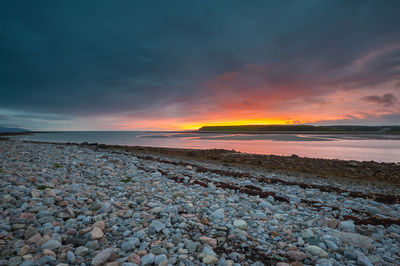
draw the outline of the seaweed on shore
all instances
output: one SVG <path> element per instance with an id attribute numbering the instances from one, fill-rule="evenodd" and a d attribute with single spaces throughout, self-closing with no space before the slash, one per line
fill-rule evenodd
<path id="1" fill-rule="evenodd" d="M 383 218 L 376 216 L 372 216 L 368 218 L 364 219 L 362 219 L 352 216 L 348 215 L 344 215 L 343 218 L 345 220 L 352 220 L 357 225 L 369 225 L 367 224 L 374 225 L 378 225 L 389 226 L 393 224 L 399 225 L 400 227 L 400 221 L 399 219 Z"/>
<path id="2" fill-rule="evenodd" d="M 229 254 L 235 252 L 245 255 L 242 261 L 250 261 L 248 260 L 256 261 L 260 261 L 267 265 L 275 265 L 280 262 L 284 262 L 287 261 L 287 258 L 275 255 L 269 255 L 261 250 L 258 249 L 254 246 L 241 246 L 237 240 L 229 240 L 225 243 L 217 246 L 214 250 L 218 255 L 225 254 Z"/>
<path id="3" fill-rule="evenodd" d="M 48 189 L 52 189 L 55 188 L 50 186 L 44 185 L 40 185 L 36 187 L 38 190 L 44 190 L 48 188 Z"/>
<path id="4" fill-rule="evenodd" d="M 121 181 L 119 182 L 126 183 L 124 184 L 129 183 L 131 182 L 133 183 L 137 182 L 129 177 L 128 177 L 124 179 L 119 180 Z"/>
<path id="5" fill-rule="evenodd" d="M 281 171 L 287 173 L 310 174 L 319 178 L 342 178 L 372 182 L 379 182 L 389 184 L 400 184 L 400 163 L 383 163 L 371 161 L 365 161 L 361 162 L 331 159 L 310 158 L 295 156 L 262 155 L 260 154 L 249 154 L 237 152 L 231 150 L 217 149 L 207 149 L 203 150 L 176 148 L 148 147 L 144 146 L 133 146 L 111 145 L 92 143 L 64 143 L 32 141 L 28 141 L 24 140 L 24 142 L 43 144 L 70 145 L 86 147 L 90 147 L 95 150 L 104 149 L 108 149 L 112 152 L 126 152 L 134 154 L 139 157 L 150 154 L 155 155 L 172 156 L 176 158 L 188 159 L 194 159 L 202 161 L 213 161 L 230 165 L 237 165 L 261 168 L 267 170 Z"/>
<path id="6" fill-rule="evenodd" d="M 54 167 L 59 169 L 62 168 L 63 168 L 63 166 L 57 163 L 56 164 L 55 162 Z"/>
<path id="7" fill-rule="evenodd" d="M 262 189 L 253 185 L 246 185 L 242 187 L 233 184 L 222 182 L 214 182 L 206 178 L 198 179 L 192 179 L 188 182 L 182 177 L 173 176 L 168 176 L 168 173 L 159 169 L 158 171 L 164 176 L 179 183 L 185 183 L 188 185 L 199 185 L 203 187 L 209 187 L 209 184 L 212 184 L 216 187 L 224 189 L 228 189 L 233 190 L 249 195 L 254 196 L 258 196 L 261 198 L 266 198 L 271 195 L 275 200 L 290 203 L 290 202 L 286 197 L 279 196 L 272 192 L 268 192 L 262 191 Z M 368 217 L 363 219 L 352 216 L 348 216 L 344 215 L 342 219 L 347 220 L 352 219 L 357 225 L 363 224 L 367 224 L 389 226 L 393 224 L 400 225 L 400 219 L 388 218 L 383 218 L 377 217 L 372 214 L 368 212 L 356 209 L 350 208 L 352 212 Z M 315 207 L 320 211 L 323 207 L 327 207 L 336 210 L 340 211 L 339 207 L 333 206 L 329 206 L 325 205 L 320 202 L 306 199 L 302 199 L 301 202 L 308 205 Z M 389 199 L 395 195 L 388 195 Z M 241 173 L 233 172 L 240 176 Z M 252 177 L 247 172 L 248 177 Z M 336 192 L 334 191 L 328 190 L 331 192 Z M 153 158 L 153 160 L 158 160 Z M 358 196 L 360 195 L 356 194 Z"/>
<path id="8" fill-rule="evenodd" d="M 269 184 L 279 183 L 285 185 L 294 186 L 298 186 L 304 189 L 318 189 L 323 192 L 338 193 L 348 193 L 350 197 L 360 198 L 371 199 L 381 203 L 390 204 L 400 203 L 400 195 L 387 194 L 377 193 L 370 193 L 366 194 L 361 192 L 352 191 L 332 186 L 326 186 L 313 184 L 309 184 L 301 182 L 288 181 L 281 179 L 277 178 L 255 177 L 248 173 L 239 172 L 216 169 L 211 169 L 207 168 L 197 165 L 185 162 L 178 162 L 156 158 L 147 155 L 145 156 L 136 156 L 139 158 L 146 160 L 150 160 L 174 165 L 185 166 L 190 166 L 194 168 L 196 172 L 202 173 L 206 173 L 208 172 L 224 176 L 230 176 L 236 178 L 254 178 L 261 182 Z M 255 187 L 247 184 L 247 189 L 259 190 Z"/>

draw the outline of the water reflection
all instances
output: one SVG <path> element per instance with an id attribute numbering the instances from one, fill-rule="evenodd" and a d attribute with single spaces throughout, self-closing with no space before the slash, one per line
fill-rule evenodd
<path id="1" fill-rule="evenodd" d="M 371 160 L 383 162 L 400 162 L 400 141 L 398 135 L 378 135 L 374 134 L 350 135 L 322 135 L 300 134 L 259 134 L 255 135 L 247 134 L 212 134 L 160 132 L 60 132 L 56 133 L 51 133 L 23 136 L 22 138 L 29 140 L 57 142 L 72 142 L 79 143 L 84 142 L 120 145 L 164 147 L 206 149 L 226 149 L 249 153 L 265 154 L 288 155 L 296 154 L 304 157 L 369 161 Z"/>

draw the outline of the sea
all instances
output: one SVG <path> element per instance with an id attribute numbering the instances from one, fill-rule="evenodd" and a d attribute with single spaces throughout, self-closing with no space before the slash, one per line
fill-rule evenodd
<path id="1" fill-rule="evenodd" d="M 289 155 L 295 154 L 302 157 L 364 161 L 371 161 L 395 163 L 400 163 L 400 135 L 392 134 L 248 134 L 181 132 L 117 131 L 65 131 L 61 132 L 51 132 L 20 136 L 18 138 L 25 140 L 33 141 L 67 143 L 83 143 L 83 142 L 115 145 L 181 148 L 204 149 L 222 149 L 233 150 L 245 153 L 260 154 Z"/>

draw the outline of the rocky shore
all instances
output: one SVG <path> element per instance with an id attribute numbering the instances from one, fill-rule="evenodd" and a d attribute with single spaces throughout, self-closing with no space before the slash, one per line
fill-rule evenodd
<path id="1" fill-rule="evenodd" d="M 346 178 L 342 180 L 307 175 L 307 171 L 296 171 L 303 166 L 293 167 L 293 174 L 282 172 L 276 165 L 269 168 L 245 156 L 241 165 L 238 155 L 223 155 L 208 159 L 190 151 L 164 153 L 144 148 L 120 148 L 101 145 L 78 145 L 31 143 L 14 140 L 1 140 L 0 148 L 0 265 L 171 265 L 389 265 L 399 265 L 400 257 L 400 201 L 398 181 L 399 172 L 394 171 L 399 165 L 377 164 L 373 168 L 363 169 L 362 163 L 342 162 L 347 167 L 354 169 L 360 178 L 339 175 L 344 169 L 323 176 Z M 357 168 L 363 173 L 374 171 L 363 179 Z"/>

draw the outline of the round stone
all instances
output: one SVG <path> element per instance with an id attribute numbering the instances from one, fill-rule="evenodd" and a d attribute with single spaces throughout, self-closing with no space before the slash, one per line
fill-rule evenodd
<path id="1" fill-rule="evenodd" d="M 242 230 L 243 230 L 247 229 L 248 226 L 246 221 L 238 219 L 239 220 L 235 220 L 233 224 L 236 227 Z"/>

